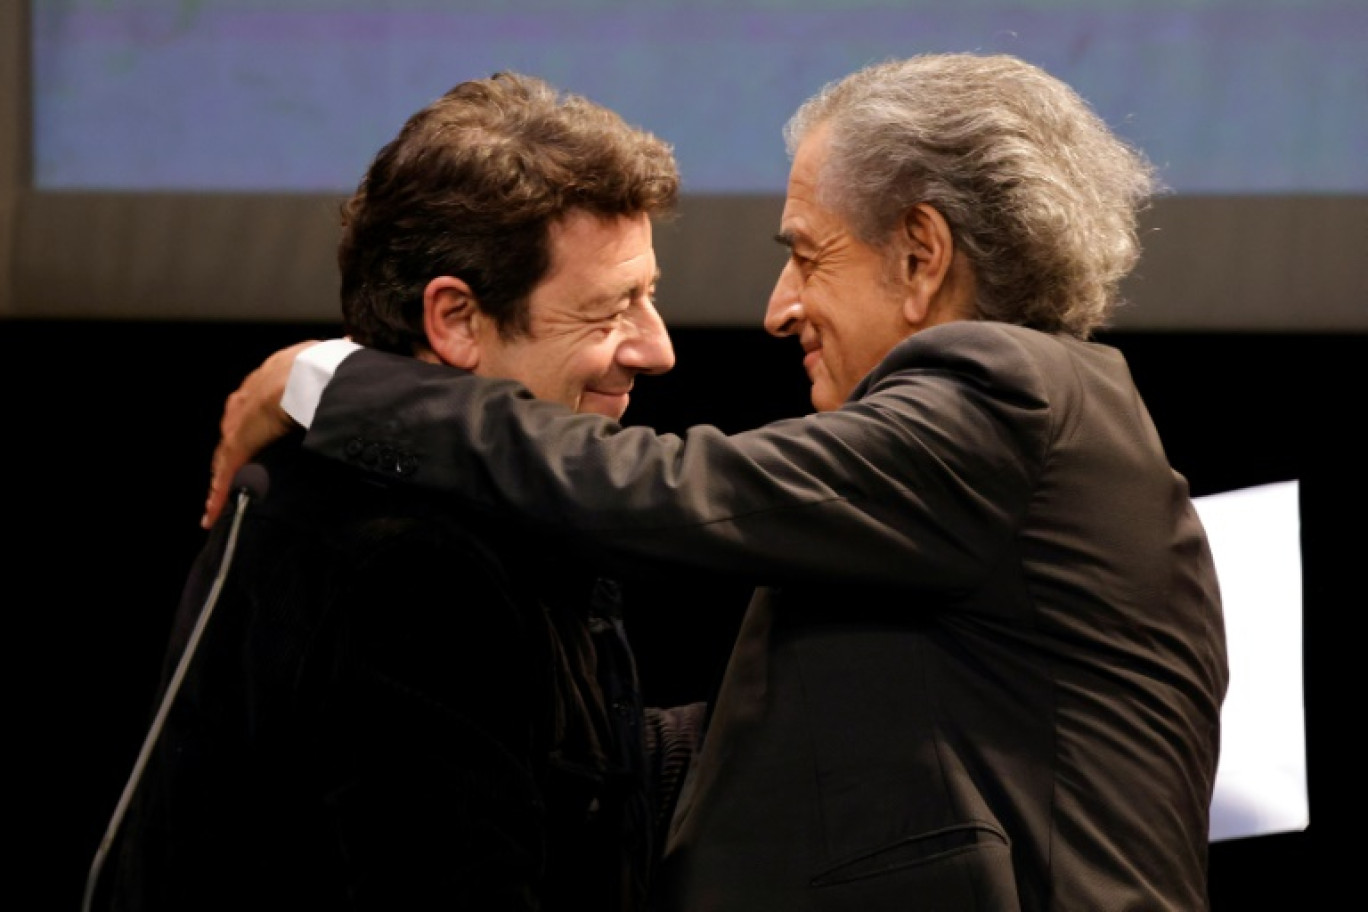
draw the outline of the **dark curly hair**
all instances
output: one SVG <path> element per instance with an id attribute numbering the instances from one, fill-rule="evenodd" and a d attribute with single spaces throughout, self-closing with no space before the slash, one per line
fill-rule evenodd
<path id="1" fill-rule="evenodd" d="M 549 269 L 549 226 L 575 209 L 606 216 L 670 213 L 678 200 L 679 177 L 671 146 L 649 133 L 626 124 L 619 115 L 578 95 L 562 93 L 538 78 L 508 72 L 459 84 L 407 121 L 396 137 L 378 152 L 354 195 L 342 206 L 343 233 L 338 253 L 344 333 L 362 345 L 409 355 L 426 345 L 422 300 L 425 287 L 434 276 L 449 275 L 465 280 L 503 335 L 514 338 L 528 330 L 527 297 Z"/>

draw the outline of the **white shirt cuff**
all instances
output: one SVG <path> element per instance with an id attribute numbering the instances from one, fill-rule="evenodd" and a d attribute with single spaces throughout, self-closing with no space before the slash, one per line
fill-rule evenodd
<path id="1" fill-rule="evenodd" d="M 281 403 L 283 409 L 293 420 L 306 429 L 311 426 L 317 406 L 325 388 L 340 364 L 346 357 L 361 347 L 348 339 L 340 338 L 322 341 L 305 349 L 295 358 Z"/>

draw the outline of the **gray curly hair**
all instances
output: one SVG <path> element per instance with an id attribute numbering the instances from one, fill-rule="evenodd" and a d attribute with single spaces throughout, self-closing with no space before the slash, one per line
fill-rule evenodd
<path id="1" fill-rule="evenodd" d="M 878 63 L 829 84 L 802 105 L 783 128 L 790 157 L 814 126 L 830 125 L 828 154 L 818 179 L 821 202 L 843 216 L 861 240 L 878 246 L 908 208 L 922 201 L 935 207 L 950 224 L 957 249 L 968 257 L 976 278 L 976 316 L 1086 338 L 1105 324 L 1118 301 L 1118 286 L 1139 259 L 1137 216 L 1160 187 L 1145 155 L 1117 138 L 1074 90 L 1039 68 L 1009 55 L 939 54 Z"/>

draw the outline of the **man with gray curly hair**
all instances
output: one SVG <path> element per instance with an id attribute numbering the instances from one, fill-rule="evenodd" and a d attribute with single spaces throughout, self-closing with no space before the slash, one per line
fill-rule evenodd
<path id="1" fill-rule="evenodd" d="M 345 463 L 348 440 L 381 413 L 397 439 L 428 454 L 406 481 L 467 499 L 617 554 L 745 575 L 758 584 L 672 825 L 659 885 L 659 909 L 680 910 L 1195 910 L 1207 908 L 1208 822 L 1228 674 L 1222 605 L 1212 555 L 1185 479 L 1173 469 L 1120 351 L 1089 339 L 1117 304 L 1118 284 L 1138 259 L 1137 214 L 1155 188 L 1152 169 L 1059 80 L 1016 57 L 949 53 L 876 64 L 823 88 L 785 128 L 793 163 L 778 238 L 790 253 L 766 310 L 766 328 L 800 341 L 816 414 L 728 436 L 706 425 L 666 435 L 530 400 L 499 384 L 425 370 L 365 349 L 347 355 L 327 384 L 303 445 Z M 312 349 L 289 371 L 300 345 L 269 358 L 229 402 L 208 509 L 216 514 L 230 471 L 283 423 L 279 397 L 300 388 Z"/>

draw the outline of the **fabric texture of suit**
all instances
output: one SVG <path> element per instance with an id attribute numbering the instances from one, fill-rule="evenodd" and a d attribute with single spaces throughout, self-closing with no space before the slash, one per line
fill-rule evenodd
<path id="1" fill-rule="evenodd" d="M 568 412 L 530 399 L 513 384 L 463 378 L 362 351 L 344 361 L 323 395 L 305 447 L 383 475 L 514 511 L 620 553 L 745 575 L 760 584 L 739 632 L 706 737 L 673 821 L 657 901 L 666 910 L 981 910 L 1041 912 L 1193 912 L 1207 907 L 1208 814 L 1219 753 L 1220 712 L 1228 680 L 1224 627 L 1215 567 L 1185 479 L 1173 470 L 1120 352 L 1106 346 L 993 322 L 957 322 L 921 331 L 895 347 L 840 408 L 729 436 L 704 426 L 675 437 Z M 373 443 L 412 455 L 408 464 L 358 458 Z"/>
<path id="2" fill-rule="evenodd" d="M 491 518 L 437 506 L 429 495 L 371 479 L 305 452 L 293 440 L 264 455 L 265 495 L 249 502 L 221 593 L 118 837 L 106 877 L 111 908 L 137 911 L 475 908 L 492 910 L 639 909 L 644 901 L 654 833 L 636 670 L 623 633 L 615 585 L 549 554 L 525 534 L 514 536 Z M 213 529 L 187 584 L 168 658 L 173 667 L 224 563 L 232 510 Z M 673 730 L 656 720 L 650 728 L 653 743 L 672 743 Z"/>

